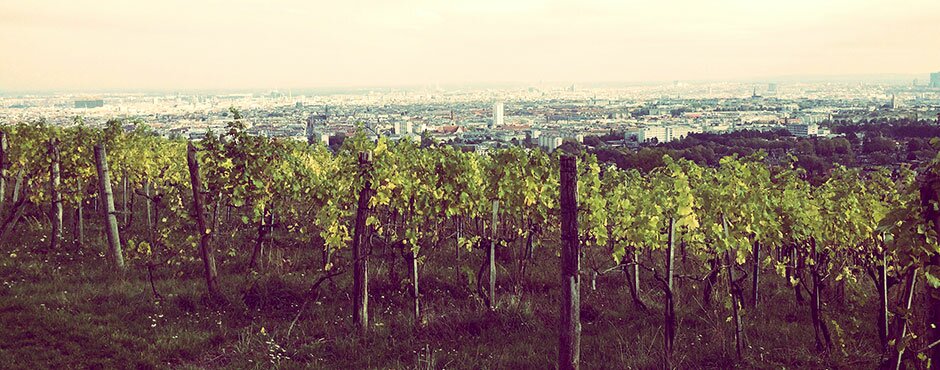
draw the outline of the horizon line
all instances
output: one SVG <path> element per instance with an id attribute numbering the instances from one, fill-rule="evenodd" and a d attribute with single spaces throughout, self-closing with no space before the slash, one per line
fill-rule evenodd
<path id="1" fill-rule="evenodd" d="M 286 87 L 282 86 L 252 87 L 120 87 L 70 88 L 66 87 L 54 88 L 36 88 L 0 89 L 0 95 L 33 94 L 136 93 L 201 92 L 238 92 L 283 91 L 296 90 L 306 92 L 317 90 L 339 92 L 357 92 L 373 90 L 405 90 L 435 88 L 463 89 L 514 88 L 534 87 L 547 85 L 553 87 L 576 86 L 582 88 L 645 86 L 652 86 L 679 83 L 694 84 L 727 83 L 751 83 L 755 84 L 778 83 L 808 83 L 829 82 L 856 83 L 909 84 L 919 81 L 919 77 L 926 77 L 929 84 L 929 76 L 935 72 L 909 73 L 815 74 L 788 74 L 772 76 L 735 78 L 673 79 L 586 81 L 502 81 L 423 83 L 396 84 L 390 83 L 339 85 L 301 86 Z"/>

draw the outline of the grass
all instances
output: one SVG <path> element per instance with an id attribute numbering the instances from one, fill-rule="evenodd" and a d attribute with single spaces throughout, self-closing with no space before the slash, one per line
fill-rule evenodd
<path id="1" fill-rule="evenodd" d="M 291 262 L 265 274 L 247 274 L 231 260 L 221 266 L 222 298 L 213 300 L 206 297 L 198 264 L 194 261 L 179 268 L 160 267 L 156 269 L 157 288 L 163 299 L 154 299 L 144 269 L 136 263 L 124 277 L 117 277 L 99 253 L 73 250 L 41 254 L 37 246 L 7 242 L 0 247 L 0 354 L 6 368 L 301 368 L 362 369 L 373 368 L 542 369 L 555 367 L 557 343 L 558 273 L 556 257 L 546 252 L 537 257 L 521 295 L 512 294 L 505 268 L 500 271 L 498 308 L 490 313 L 472 293 L 466 274 L 457 280 L 452 255 L 431 253 L 421 275 L 422 324 L 415 328 L 403 265 L 398 264 L 403 282 L 392 282 L 381 257 L 372 264 L 370 297 L 371 333 L 360 338 L 352 328 L 349 275 L 342 275 L 322 286 L 317 300 L 308 298 L 316 252 L 288 247 L 282 252 Z M 825 311 L 838 348 L 825 355 L 815 351 L 808 306 L 795 305 L 792 292 L 781 279 L 767 272 L 762 277 L 762 303 L 756 308 L 744 309 L 747 346 L 744 359 L 736 360 L 726 295 L 718 295 L 712 308 L 701 307 L 699 285 L 679 279 L 678 313 L 679 325 L 675 356 L 677 368 L 875 368 L 881 354 L 874 324 L 876 296 L 865 280 L 850 286 L 844 306 L 831 296 Z M 586 275 L 582 279 L 582 317 L 581 362 L 584 369 L 658 368 L 661 364 L 662 326 L 661 295 L 650 277 L 644 276 L 643 295 L 651 310 L 634 310 L 622 274 L 610 274 L 599 278 L 593 291 Z M 478 266 L 483 254 L 464 255 L 463 270 Z M 39 240 L 35 235 L 19 235 L 20 240 Z"/>

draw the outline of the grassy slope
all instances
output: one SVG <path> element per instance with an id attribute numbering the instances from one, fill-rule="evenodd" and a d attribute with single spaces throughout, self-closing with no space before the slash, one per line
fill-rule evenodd
<path id="1" fill-rule="evenodd" d="M 125 280 L 114 278 L 103 257 L 92 253 L 30 253 L 36 247 L 7 242 L 0 251 L 0 359 L 7 359 L 1 367 L 24 368 L 55 365 L 77 368 L 99 367 L 266 368 L 276 365 L 285 368 L 553 368 L 557 343 L 557 263 L 552 255 L 540 255 L 522 297 L 510 295 L 505 270 L 501 270 L 499 310 L 488 313 L 471 293 L 466 275 L 457 282 L 450 255 L 431 255 L 421 277 L 424 323 L 421 330 L 413 330 L 408 291 L 389 284 L 384 262 L 373 263 L 370 309 L 375 326 L 373 334 L 361 340 L 351 333 L 348 275 L 322 285 L 320 300 L 304 302 L 313 277 L 307 274 L 314 261 L 305 261 L 297 250 L 292 265 L 261 277 L 223 268 L 224 301 L 214 302 L 204 298 L 200 272 L 195 263 L 174 276 L 169 268 L 158 269 L 158 289 L 165 299 L 153 300 L 143 267 L 133 267 Z M 845 305 L 830 304 L 826 311 L 838 349 L 826 356 L 815 353 L 808 307 L 795 305 L 792 292 L 782 286 L 782 280 L 766 273 L 762 287 L 764 302 L 755 310 L 745 309 L 746 330 L 749 343 L 745 360 L 736 361 L 726 298 L 719 298 L 713 309 L 703 309 L 699 302 L 700 290 L 689 281 L 681 281 L 678 305 L 680 324 L 676 355 L 680 368 L 874 368 L 879 355 L 876 331 L 872 323 L 875 301 L 870 282 L 864 279 L 851 287 Z M 644 299 L 651 305 L 650 313 L 633 309 L 621 274 L 601 276 L 594 292 L 585 277 L 582 288 L 582 363 L 584 368 L 655 368 L 660 362 L 662 316 L 659 293 L 648 279 L 644 281 Z M 480 252 L 466 259 L 465 273 L 481 259 Z M 23 240 L 40 240 L 34 234 Z"/>

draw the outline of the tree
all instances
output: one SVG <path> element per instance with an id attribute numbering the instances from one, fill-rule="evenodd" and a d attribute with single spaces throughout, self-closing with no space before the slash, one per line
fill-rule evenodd
<path id="1" fill-rule="evenodd" d="M 584 142 L 583 142 L 585 146 L 594 147 L 599 147 L 607 145 L 598 137 L 593 135 L 589 135 L 584 137 Z"/>
<path id="2" fill-rule="evenodd" d="M 585 150 L 585 146 L 575 140 L 569 139 L 565 139 L 561 145 L 556 150 L 572 155 L 576 156 L 581 154 Z"/>
<path id="3" fill-rule="evenodd" d="M 862 149 L 865 154 L 882 153 L 886 154 L 891 153 L 897 150 L 897 145 L 895 141 L 884 137 L 879 136 L 867 135 L 863 142 Z"/>

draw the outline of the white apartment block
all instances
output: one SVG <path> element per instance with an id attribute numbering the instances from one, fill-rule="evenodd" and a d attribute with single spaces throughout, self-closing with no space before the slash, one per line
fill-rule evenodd
<path id="1" fill-rule="evenodd" d="M 635 137 L 637 141 L 641 143 L 650 142 L 655 139 L 658 143 L 663 143 L 684 138 L 691 133 L 701 132 L 701 130 L 697 128 L 686 126 L 649 126 L 625 132 L 625 138 Z"/>
<path id="2" fill-rule="evenodd" d="M 538 139 L 538 143 L 540 147 L 544 148 L 549 151 L 552 151 L 562 145 L 563 141 L 563 137 L 559 136 L 551 135 L 541 135 Z"/>
<path id="3" fill-rule="evenodd" d="M 815 136 L 819 135 L 819 126 L 814 123 L 810 124 L 793 124 L 787 125 L 787 130 L 793 135 L 799 137 L 804 137 Z"/>

